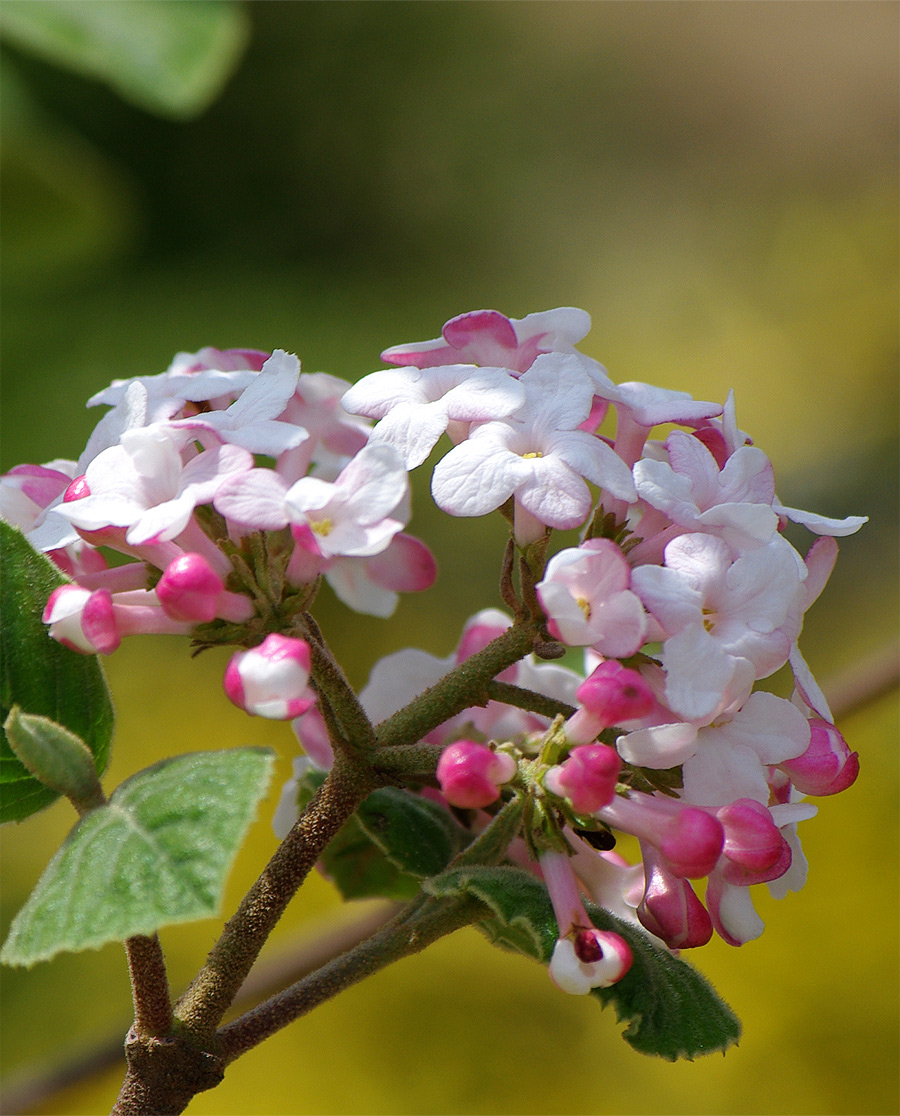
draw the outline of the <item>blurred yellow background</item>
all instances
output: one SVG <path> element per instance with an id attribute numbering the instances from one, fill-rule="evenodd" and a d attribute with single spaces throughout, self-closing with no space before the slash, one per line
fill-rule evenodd
<path id="1" fill-rule="evenodd" d="M 808 617 L 801 648 L 824 683 L 897 637 L 897 99 L 899 7 L 891 3 L 518 2 L 514 3 L 281 3 L 250 4 L 250 47 L 221 97 L 197 120 L 172 123 L 125 104 L 106 88 L 4 47 L 3 467 L 78 455 L 97 417 L 83 401 L 115 377 L 162 372 L 175 352 L 207 345 L 295 350 L 305 367 L 354 379 L 375 369 L 386 345 L 434 337 L 447 317 L 487 306 L 516 317 L 561 304 L 587 308 L 595 325 L 582 347 L 620 380 L 644 380 L 719 401 L 734 387 L 740 424 L 773 459 L 782 501 L 831 515 L 868 514 L 870 524 L 846 541 L 830 586 Z M 717 941 L 691 956 L 745 1023 L 738 1049 L 673 1066 L 634 1054 L 596 1003 L 558 993 L 538 966 L 495 950 L 466 930 L 341 996 L 234 1064 L 220 1089 L 194 1098 L 188 1113 L 878 1114 L 898 1111 L 897 696 L 850 715 L 840 725 L 863 764 L 859 782 L 800 828 L 812 869 L 806 890 L 777 904 L 756 888 L 766 934 L 736 951 Z M 165 754 L 254 743 L 276 748 L 282 780 L 296 751 L 289 727 L 249 720 L 221 698 L 222 653 L 190 660 L 184 642 L 136 638 L 107 661 L 119 722 L 107 789 Z M 432 592 L 403 600 L 392 622 L 352 615 L 324 592 L 316 615 L 357 685 L 379 655 L 412 644 L 447 655 L 468 614 L 498 602 L 499 525 L 448 519 L 432 509 L 420 469 L 411 529 L 434 545 L 442 575 Z M 127 1027 L 131 1001 L 120 947 L 3 973 L 3 1066 L 9 1082 L 82 1053 Z M 75 817 L 60 804 L 3 834 L 3 932 Z M 319 877 L 302 890 L 271 944 L 275 954 L 320 928 L 340 905 Z M 162 932 L 176 992 L 191 977 L 219 932 L 214 920 Z M 229 881 L 227 914 L 276 845 L 269 824 L 279 788 L 274 785 Z M 122 1074 L 116 1069 L 42 1104 L 41 1113 L 107 1112 Z"/>

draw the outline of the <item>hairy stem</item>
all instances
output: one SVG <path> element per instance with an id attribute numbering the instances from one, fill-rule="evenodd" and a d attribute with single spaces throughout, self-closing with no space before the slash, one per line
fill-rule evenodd
<path id="1" fill-rule="evenodd" d="M 128 962 L 134 1007 L 134 1031 L 142 1037 L 164 1036 L 169 1030 L 172 1022 L 172 1009 L 166 967 L 158 935 L 149 936 L 135 935 L 124 942 Z"/>
<path id="2" fill-rule="evenodd" d="M 485 705 L 490 699 L 488 684 L 495 676 L 524 657 L 532 648 L 537 629 L 533 621 L 524 621 L 508 629 L 477 653 L 466 660 L 403 708 L 376 727 L 379 747 L 410 744 L 420 740 L 439 724 L 472 705 Z"/>
<path id="3" fill-rule="evenodd" d="M 222 1055 L 226 1063 L 231 1062 L 282 1028 L 340 992 L 401 958 L 419 952 L 438 939 L 482 917 L 486 908 L 477 900 L 467 897 L 453 900 L 427 900 L 414 915 L 404 912 L 371 938 L 327 964 L 221 1029 L 218 1036 Z"/>
<path id="4" fill-rule="evenodd" d="M 200 1044 L 213 1039 L 217 1026 L 234 998 L 268 936 L 296 892 L 334 835 L 377 784 L 368 769 L 346 763 L 339 756 L 334 768 L 307 808 L 295 824 L 222 932 L 205 965 L 176 1006 L 176 1022 Z"/>
<path id="5" fill-rule="evenodd" d="M 576 711 L 574 706 L 523 687 L 508 683 L 493 681 L 486 686 L 490 699 L 551 718 L 561 715 L 567 718 L 572 716 Z"/>

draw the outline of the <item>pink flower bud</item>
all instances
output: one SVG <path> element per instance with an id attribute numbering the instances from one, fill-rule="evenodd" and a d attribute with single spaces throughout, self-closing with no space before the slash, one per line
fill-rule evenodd
<path id="1" fill-rule="evenodd" d="M 754 799 L 739 799 L 715 812 L 725 831 L 723 854 L 725 861 L 721 869 L 724 881 L 733 885 L 742 886 L 774 880 L 784 874 L 790 866 L 792 856 L 790 847 L 773 820 L 769 809 Z"/>
<path id="2" fill-rule="evenodd" d="M 201 555 L 187 552 L 169 564 L 156 587 L 157 596 L 164 611 L 174 619 L 204 623 L 215 619 L 217 598 L 224 590 L 224 584 Z"/>
<path id="3" fill-rule="evenodd" d="M 500 785 L 510 780 L 516 774 L 517 766 L 514 759 L 505 753 L 496 753 L 486 746 L 470 740 L 459 740 L 444 749 L 438 762 L 436 774 L 442 791 L 449 804 L 463 808 L 482 808 L 497 800 L 500 795 Z"/>
<path id="4" fill-rule="evenodd" d="M 308 677 L 311 661 L 309 645 L 305 641 L 272 633 L 257 648 L 234 654 L 226 669 L 224 679 L 225 693 L 233 703 L 251 715 L 257 715 L 272 719 L 286 720 L 298 717 L 314 704 L 315 696 L 308 686 Z"/>
<path id="5" fill-rule="evenodd" d="M 712 936 L 713 928 L 710 916 L 686 879 L 676 877 L 664 867 L 652 846 L 642 844 L 646 884 L 644 894 L 636 913 L 643 926 L 673 949 L 695 948 L 706 944 Z"/>
<path id="6" fill-rule="evenodd" d="M 73 584 L 66 584 L 55 589 L 49 597 L 42 616 L 43 622 L 49 625 L 49 635 L 70 649 L 86 654 L 100 653 L 109 654 L 119 646 L 121 638 L 114 614 L 111 594 L 108 590 L 99 589 L 92 592 Z"/>
<path id="7" fill-rule="evenodd" d="M 558 988 L 568 993 L 578 995 L 588 994 L 595 987 L 608 987 L 622 979 L 631 967 L 633 956 L 630 947 L 620 935 L 591 928 L 579 928 L 570 935 L 558 939 L 549 966 L 549 975 Z"/>
<path id="8" fill-rule="evenodd" d="M 225 591 L 225 585 L 204 557 L 196 553 L 185 553 L 170 562 L 156 587 L 156 594 L 165 613 L 175 620 L 206 623 L 218 617 L 237 622 L 245 621 L 254 613 L 253 605 L 247 597 Z"/>
<path id="9" fill-rule="evenodd" d="M 800 792 L 817 796 L 824 796 L 838 793 L 848 788 L 857 778 L 859 771 L 858 753 L 850 751 L 846 741 L 834 725 L 820 718 L 811 718 L 810 722 L 811 736 L 810 745 L 801 756 L 786 761 L 778 765 Z"/>
<path id="10" fill-rule="evenodd" d="M 615 793 L 615 788 L 622 762 L 614 749 L 600 744 L 578 746 L 572 749 L 567 759 L 562 765 L 549 769 L 544 780 L 545 786 L 555 794 L 568 799 L 578 814 L 591 814 L 610 803 Z"/>
<path id="11" fill-rule="evenodd" d="M 617 660 L 606 660 L 598 666 L 576 691 L 576 698 L 582 707 L 567 721 L 565 731 L 569 740 L 578 743 L 590 743 L 603 729 L 644 716 L 655 707 L 655 698 L 648 684 L 637 671 L 623 667 Z"/>
<path id="12" fill-rule="evenodd" d="M 613 827 L 632 834 L 658 849 L 667 870 L 677 877 L 700 878 L 708 875 L 716 866 L 724 846 L 724 831 L 721 822 L 709 812 L 671 798 L 632 792 L 628 797 L 616 796 L 609 805 L 596 812 L 597 817 Z"/>

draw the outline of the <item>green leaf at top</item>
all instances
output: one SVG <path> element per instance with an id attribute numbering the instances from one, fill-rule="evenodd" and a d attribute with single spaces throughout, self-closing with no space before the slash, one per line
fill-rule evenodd
<path id="1" fill-rule="evenodd" d="M 144 109 L 165 116 L 185 118 L 198 114 L 214 99 L 236 65 L 247 39 L 248 27 L 245 13 L 239 5 L 219 0 L 15 0 L 5 0 L 0 7 L 0 31 L 8 41 L 47 60 L 108 83 L 125 99 Z"/>
<path id="2" fill-rule="evenodd" d="M 36 553 L 19 531 L 0 521 L 0 701 L 0 724 L 4 723 L 13 705 L 18 705 L 23 713 L 43 716 L 64 726 L 88 746 L 99 775 L 105 770 L 111 743 L 114 717 L 105 679 L 97 657 L 77 654 L 51 639 L 41 617 L 50 592 L 67 580 L 44 555 Z M 31 775 L 13 752 L 5 733 L 1 732 L 0 747 L 0 821 L 20 821 L 53 802 L 59 796 Z"/>
<path id="3" fill-rule="evenodd" d="M 48 866 L 28 900 L 14 920 L 0 958 L 10 965 L 31 965 L 59 953 L 94 948 L 138 934 L 150 934 L 164 926 L 216 915 L 229 870 L 268 784 L 275 757 L 266 749 L 247 748 L 191 754 L 163 761 L 131 777 L 114 791 L 108 803 L 84 815 Z"/>
<path id="4" fill-rule="evenodd" d="M 624 979 L 606 989 L 593 989 L 592 994 L 604 1005 L 613 1004 L 618 1020 L 628 1024 L 623 1034 L 626 1041 L 641 1053 L 657 1055 L 672 1061 L 724 1050 L 738 1042 L 741 1032 L 740 1022 L 731 1009 L 718 995 L 703 975 L 640 929 L 589 903 L 588 911 L 597 928 L 617 932 L 628 942 L 633 954 L 633 964 Z"/>

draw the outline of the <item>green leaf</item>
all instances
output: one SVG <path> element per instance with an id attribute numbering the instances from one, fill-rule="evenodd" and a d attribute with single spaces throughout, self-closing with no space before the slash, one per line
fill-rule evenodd
<path id="1" fill-rule="evenodd" d="M 148 111 L 176 118 L 187 118 L 201 112 L 212 102 L 236 65 L 249 34 L 245 12 L 239 5 L 221 0 L 43 0 L 5 0 L 0 7 L 0 33 L 15 46 L 87 76 L 106 82 L 127 100 Z"/>
<path id="2" fill-rule="evenodd" d="M 268 750 L 249 748 L 178 756 L 140 772 L 116 788 L 107 804 L 84 815 L 49 864 L 30 897 L 13 922 L 0 958 L 10 965 L 30 965 L 63 952 L 94 948 L 138 934 L 151 934 L 162 926 L 214 916 L 218 911 L 227 874 L 270 779 L 274 757 Z"/>
<path id="3" fill-rule="evenodd" d="M 395 788 L 380 788 L 372 793 L 341 829 L 321 857 L 322 868 L 346 900 L 379 897 L 408 902 L 418 895 L 422 878 L 442 871 L 466 840 L 466 831 L 441 807 L 413 793 Z M 299 780 L 297 802 L 301 811 L 327 776 L 324 772 L 309 768 Z"/>
<path id="4" fill-rule="evenodd" d="M 97 657 L 80 655 L 52 640 L 40 618 L 51 591 L 67 581 L 56 566 L 42 555 L 34 551 L 19 531 L 0 521 L 0 609 L 4 620 L 0 629 L 0 718 L 4 724 L 14 704 L 24 713 L 43 716 L 63 726 L 86 744 L 93 756 L 97 772 L 102 775 L 108 761 L 114 718 L 105 679 Z M 0 821 L 22 820 L 53 802 L 59 795 L 31 775 L 12 750 L 5 731 L 0 738 Z"/>
<path id="5" fill-rule="evenodd" d="M 741 1023 L 701 973 L 636 927 L 589 903 L 586 908 L 597 928 L 617 932 L 629 943 L 634 959 L 631 969 L 621 981 L 605 989 L 593 989 L 592 994 L 604 1005 L 613 1004 L 619 1021 L 628 1023 L 622 1037 L 640 1053 L 657 1055 L 672 1061 L 724 1050 L 739 1040 Z"/>
<path id="6" fill-rule="evenodd" d="M 371 840 L 400 871 L 418 879 L 423 879 L 441 872 L 466 841 L 466 832 L 445 809 L 433 802 L 409 791 L 390 787 L 373 791 L 360 806 L 356 815 L 363 830 Z"/>
<path id="7" fill-rule="evenodd" d="M 513 866 L 490 866 L 474 865 L 453 868 L 425 882 L 422 887 L 433 896 L 444 897 L 468 895 L 482 900 L 492 911 L 495 917 L 480 922 L 478 926 L 494 944 L 523 953 L 543 963 L 549 962 L 559 933 L 548 894 L 544 885 L 531 873 Z"/>
<path id="8" fill-rule="evenodd" d="M 596 927 L 620 934 L 630 945 L 635 960 L 624 979 L 606 989 L 596 989 L 591 993 L 604 1005 L 613 1004 L 618 1020 L 628 1024 L 622 1036 L 637 1051 L 673 1060 L 724 1050 L 740 1037 L 740 1023 L 699 971 L 667 950 L 642 930 L 589 903 L 586 908 Z M 436 896 L 475 896 L 489 906 L 494 916 L 477 925 L 495 945 L 516 950 L 545 964 L 549 963 L 559 933 L 546 887 L 529 872 L 510 866 L 467 866 L 450 870 L 422 884 L 425 891 Z"/>
<path id="9" fill-rule="evenodd" d="M 419 881 L 403 872 L 387 859 L 382 851 L 370 838 L 354 815 L 345 824 L 327 848 L 321 859 L 323 869 L 346 900 L 378 897 L 404 902 L 414 899 L 419 894 Z"/>

